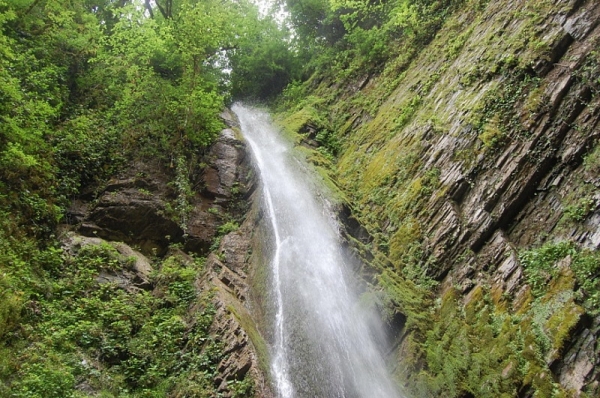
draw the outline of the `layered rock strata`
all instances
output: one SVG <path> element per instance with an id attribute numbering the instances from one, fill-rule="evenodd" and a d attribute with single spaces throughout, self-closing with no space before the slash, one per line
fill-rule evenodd
<path id="1" fill-rule="evenodd" d="M 552 2 L 531 1 L 466 2 L 458 6 L 433 39 L 401 73 L 354 76 L 350 82 L 317 81 L 312 90 L 328 99 L 330 91 L 343 87 L 345 102 L 336 101 L 326 110 L 343 143 L 336 169 L 341 188 L 348 196 L 352 213 L 345 218 L 363 226 L 349 225 L 366 259 L 372 261 L 377 272 L 368 275 L 375 284 L 379 283 L 388 306 L 394 308 L 388 319 L 408 319 L 396 326 L 398 361 L 416 361 L 399 367 L 410 384 L 423 383 L 444 396 L 487 396 L 473 373 L 493 381 L 494 391 L 521 396 L 551 396 L 551 391 L 574 396 L 597 396 L 600 391 L 600 317 L 593 307 L 595 287 L 581 288 L 583 281 L 592 285 L 599 278 L 597 265 L 585 279 L 573 265 L 580 253 L 596 259 L 600 244 L 600 195 L 598 141 L 600 134 L 600 58 L 600 2 L 588 0 L 561 0 Z M 526 255 L 564 243 L 571 245 L 572 253 L 545 265 L 526 263 Z M 489 350 L 490 361 L 476 362 L 481 350 Z"/>
<path id="2" fill-rule="evenodd" d="M 227 397 L 234 395 L 233 383 L 251 379 L 255 396 L 266 397 L 272 396 L 264 371 L 264 364 L 259 363 L 258 346 L 264 357 L 266 349 L 247 307 L 249 286 L 248 277 L 252 232 L 257 221 L 256 211 L 250 211 L 250 198 L 255 184 L 244 142 L 237 138 L 235 116 L 227 111 L 221 116 L 228 124 L 202 159 L 206 166 L 194 173 L 192 179 L 194 194 L 189 200 L 189 210 L 183 226 L 179 215 L 172 212 L 178 193 L 173 183 L 175 170 L 169 165 L 146 161 L 137 161 L 101 188 L 91 191 L 75 201 L 69 210 L 68 219 L 72 225 L 62 239 L 66 253 L 74 254 L 83 246 L 109 243 L 125 258 L 135 258 L 130 269 L 102 272 L 97 278 L 97 283 L 113 283 L 128 291 L 154 289 L 148 278 L 155 264 L 149 258 L 156 256 L 178 256 L 183 263 L 194 261 L 187 253 L 203 256 L 207 255 L 204 270 L 195 283 L 198 297 L 210 297 L 210 303 L 215 310 L 210 331 L 212 338 L 221 346 L 223 360 L 218 364 L 214 384 L 220 396 Z M 195 314 L 202 313 L 207 303 L 199 301 L 189 309 L 190 328 L 194 326 Z M 228 220 L 244 220 L 239 228 L 223 235 L 219 228 Z M 174 244 L 182 249 L 168 248 Z"/>

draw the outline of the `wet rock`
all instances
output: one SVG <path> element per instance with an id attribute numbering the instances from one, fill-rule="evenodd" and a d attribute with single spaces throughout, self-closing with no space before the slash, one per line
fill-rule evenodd
<path id="1" fill-rule="evenodd" d="M 574 340 L 574 344 L 566 352 L 557 366 L 554 366 L 555 373 L 559 374 L 559 380 L 562 385 L 574 391 L 585 391 L 587 386 L 587 393 L 593 396 L 600 391 L 600 386 L 598 381 L 593 379 L 594 370 L 600 363 L 600 347 L 598 347 L 597 342 L 600 332 L 600 318 L 596 318 L 589 324 L 581 330 L 578 337 Z M 575 395 L 580 397 L 580 394 Z"/>
<path id="2" fill-rule="evenodd" d="M 180 222 L 179 217 L 173 210 L 177 194 L 172 187 L 171 181 L 175 178 L 173 169 L 152 161 L 138 161 L 133 163 L 119 175 L 108 181 L 95 197 L 94 201 L 79 199 L 73 202 L 67 213 L 68 223 L 77 225 L 80 233 L 91 237 L 96 236 L 107 240 L 124 242 L 139 247 L 142 253 L 164 255 L 170 243 L 183 243 L 187 252 L 206 253 L 210 247 L 219 227 L 223 221 L 225 212 L 237 218 L 245 211 L 244 199 L 254 187 L 249 160 L 244 143 L 236 137 L 236 133 L 231 129 L 224 129 L 206 155 L 206 167 L 202 173 L 201 181 L 196 185 L 203 185 L 204 189 L 197 192 L 191 202 L 192 208 L 184 224 Z M 229 117 L 229 124 L 236 125 L 235 116 L 229 112 L 224 116 Z"/>
<path id="3" fill-rule="evenodd" d="M 588 34 L 597 26 L 600 20 L 600 8 L 594 6 L 591 12 L 587 7 L 581 7 L 578 11 L 564 19 L 563 23 L 563 27 L 571 36 L 577 40 L 585 39 Z"/>
<path id="4" fill-rule="evenodd" d="M 67 224 L 75 225 L 83 222 L 89 211 L 90 203 L 86 201 L 79 199 L 75 199 L 71 204 L 67 210 L 65 220 Z"/>
<path id="5" fill-rule="evenodd" d="M 248 258 L 248 254 L 250 249 L 247 241 L 248 237 L 244 235 L 240 230 L 226 235 L 222 238 L 222 244 L 220 251 L 223 257 L 223 262 L 234 271 L 239 272 L 238 267 L 245 265 Z"/>
<path id="6" fill-rule="evenodd" d="M 221 118 L 229 128 L 239 128 L 239 121 L 237 120 L 237 116 L 229 109 L 225 109 L 220 115 Z"/>
<path id="7" fill-rule="evenodd" d="M 240 381 L 249 376 L 254 380 L 256 396 L 268 398 L 274 397 L 264 373 L 261 367 L 259 355 L 266 355 L 264 342 L 258 331 L 248 308 L 249 283 L 246 271 L 249 265 L 252 231 L 255 227 L 257 212 L 253 211 L 246 219 L 239 229 L 224 236 L 216 253 L 211 254 L 207 259 L 205 266 L 207 271 L 203 277 L 195 283 L 200 291 L 213 291 L 212 302 L 216 311 L 210 331 L 216 337 L 223 346 L 225 357 L 219 364 L 217 369 L 218 373 L 215 379 L 215 384 L 220 394 L 224 397 L 233 396 L 227 384 L 234 379 Z"/>
<path id="8" fill-rule="evenodd" d="M 219 225 L 222 223 L 220 214 L 226 211 L 223 208 L 214 206 L 213 202 L 202 198 L 200 203 L 197 202 L 189 215 L 184 246 L 186 251 L 198 253 L 207 253 L 217 233 Z M 214 212 L 208 209 L 214 209 Z"/>

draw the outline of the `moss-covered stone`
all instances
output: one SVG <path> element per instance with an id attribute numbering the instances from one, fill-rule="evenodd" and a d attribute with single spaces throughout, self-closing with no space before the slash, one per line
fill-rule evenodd
<path id="1" fill-rule="evenodd" d="M 399 312 L 407 317 L 402 342 L 394 355 L 407 354 L 399 374 L 416 396 L 462 396 L 495 397 L 530 396 L 565 397 L 587 391 L 597 393 L 599 386 L 578 384 L 576 393 L 565 379 L 576 365 L 564 358 L 565 350 L 579 340 L 583 320 L 595 315 L 598 237 L 594 226 L 598 219 L 596 142 L 595 127 L 598 123 L 598 82 L 592 77 L 597 69 L 598 32 L 580 21 L 597 19 L 597 5 L 590 1 L 454 2 L 430 40 L 414 42 L 406 35 L 403 51 L 357 84 L 358 74 L 318 75 L 319 84 L 311 86 L 306 95 L 316 105 L 340 142 L 340 153 L 330 165 L 354 215 L 373 239 L 364 250 L 372 268 L 379 273 L 377 280 L 390 319 Z M 598 335 L 591 326 L 584 332 Z"/>

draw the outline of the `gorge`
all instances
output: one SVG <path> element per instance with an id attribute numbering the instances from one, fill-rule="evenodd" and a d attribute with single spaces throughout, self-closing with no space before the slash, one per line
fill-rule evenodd
<path id="1" fill-rule="evenodd" d="M 600 393 L 600 147 L 600 3 L 595 0 L 394 0 L 386 1 L 288 0 L 279 5 L 288 12 L 286 23 L 264 16 L 250 2 L 218 0 L 85 0 L 0 0 L 0 397 L 344 397 L 377 396 L 428 397 L 597 397 Z M 238 104 L 234 100 L 266 102 L 269 112 Z"/>

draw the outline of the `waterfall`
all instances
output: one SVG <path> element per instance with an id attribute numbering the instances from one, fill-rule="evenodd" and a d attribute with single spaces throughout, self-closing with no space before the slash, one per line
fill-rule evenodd
<path id="1" fill-rule="evenodd" d="M 270 302 L 273 318 L 271 336 L 271 372 L 277 395 L 283 398 L 300 397 L 396 397 L 400 396 L 386 369 L 377 334 L 378 325 L 373 324 L 373 319 L 358 302 L 358 296 L 349 282 L 349 261 L 342 249 L 335 218 L 324 204 L 306 167 L 290 154 L 291 146 L 278 136 L 278 132 L 271 124 L 267 113 L 237 104 L 232 108 L 240 120 L 242 132 L 251 149 L 261 178 L 265 219 L 273 241 L 270 253 Z"/>

